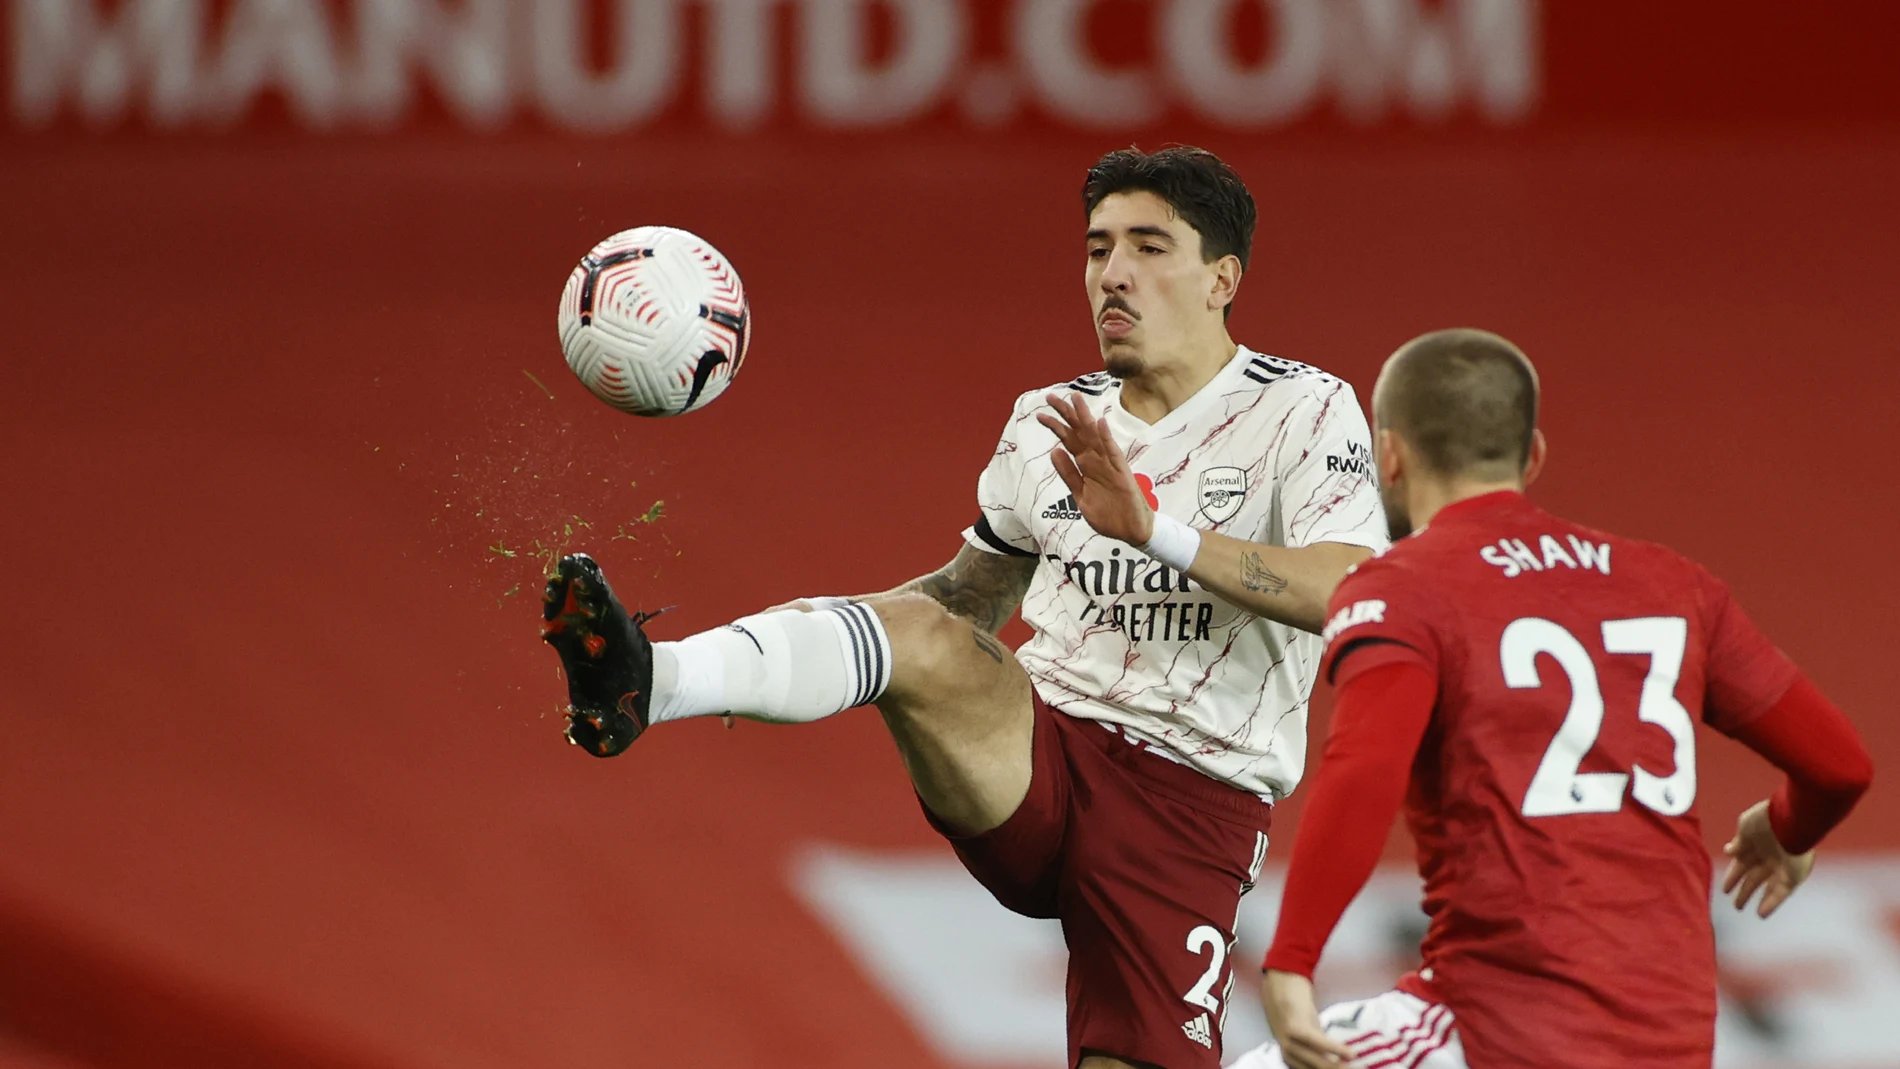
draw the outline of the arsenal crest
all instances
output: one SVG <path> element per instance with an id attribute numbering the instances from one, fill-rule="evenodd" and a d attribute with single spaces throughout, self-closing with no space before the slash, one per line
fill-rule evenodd
<path id="1" fill-rule="evenodd" d="M 1201 513 L 1216 526 L 1234 517 L 1241 507 L 1246 491 L 1246 471 L 1240 467 L 1222 466 L 1204 469 L 1199 476 L 1198 495 Z"/>

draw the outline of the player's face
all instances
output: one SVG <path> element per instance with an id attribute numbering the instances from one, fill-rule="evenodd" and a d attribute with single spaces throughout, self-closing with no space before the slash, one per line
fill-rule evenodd
<path id="1" fill-rule="evenodd" d="M 1151 365 L 1167 361 L 1174 350 L 1187 344 L 1227 302 L 1214 297 L 1223 285 L 1223 260 L 1211 265 L 1203 262 L 1201 235 L 1177 215 L 1165 200 L 1152 192 L 1115 193 L 1103 199 L 1088 221 L 1086 282 L 1098 337 L 1107 370 L 1120 379 L 1138 374 Z"/>

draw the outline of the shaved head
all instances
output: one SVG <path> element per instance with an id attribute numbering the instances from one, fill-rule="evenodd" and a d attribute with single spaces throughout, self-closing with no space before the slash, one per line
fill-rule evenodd
<path id="1" fill-rule="evenodd" d="M 1389 358 L 1374 388 L 1373 403 L 1381 477 L 1380 491 L 1393 540 L 1403 538 L 1415 529 L 1407 485 L 1418 486 L 1421 477 L 1450 484 L 1523 484 L 1533 457 L 1539 390 L 1536 372 L 1519 348 L 1498 335 L 1475 329 L 1454 329 L 1425 334 L 1407 343 Z M 1541 443 L 1536 448 L 1541 466 Z"/>
<path id="2" fill-rule="evenodd" d="M 1528 460 L 1537 417 L 1538 381 L 1531 363 L 1515 345 L 1498 335 L 1475 329 L 1452 329 L 1425 334 L 1405 344 L 1388 360 L 1374 390 L 1374 421 L 1404 438 L 1423 465 L 1442 477 L 1486 481 L 1506 480 L 1521 474 Z"/>

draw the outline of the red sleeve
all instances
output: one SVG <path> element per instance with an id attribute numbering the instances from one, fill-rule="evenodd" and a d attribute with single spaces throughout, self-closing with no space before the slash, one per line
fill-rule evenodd
<path id="1" fill-rule="evenodd" d="M 1810 681 L 1800 676 L 1766 712 L 1727 732 L 1781 769 L 1788 777 L 1770 800 L 1769 821 L 1778 841 L 1791 853 L 1806 853 L 1844 819 L 1872 782 L 1872 760 L 1850 722 Z"/>
<path id="2" fill-rule="evenodd" d="M 1721 732 L 1732 734 L 1734 729 L 1765 712 L 1788 691 L 1800 674 L 1794 664 L 1758 629 L 1731 596 L 1726 584 L 1703 572 L 1706 643 L 1706 680 L 1703 720 Z"/>
<path id="3" fill-rule="evenodd" d="M 1439 603 L 1415 593 L 1409 575 L 1386 558 L 1376 557 L 1354 568 L 1335 590 L 1328 607 L 1328 621 L 1321 634 L 1325 649 L 1320 668 L 1320 677 L 1340 687 L 1354 675 L 1391 663 L 1410 663 L 1436 674 L 1439 646 L 1432 623 L 1433 608 Z"/>
<path id="4" fill-rule="evenodd" d="M 1300 833 L 1291 859 L 1275 937 L 1262 968 L 1310 977 L 1338 920 L 1373 871 L 1408 784 L 1410 768 L 1431 718 L 1438 686 L 1434 674 L 1415 662 L 1381 664 L 1352 674 L 1338 692 L 1331 731 L 1301 820 Z"/>

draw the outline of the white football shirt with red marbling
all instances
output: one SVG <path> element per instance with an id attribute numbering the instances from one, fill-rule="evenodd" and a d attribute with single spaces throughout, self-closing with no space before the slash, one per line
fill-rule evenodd
<path id="1" fill-rule="evenodd" d="M 1115 726 L 1157 751 L 1243 790 L 1277 799 L 1293 791 L 1303 773 L 1308 702 L 1323 649 L 1318 636 L 1247 613 L 1137 550 L 1088 527 L 1049 458 L 1057 439 L 1035 419 L 1050 392 L 1073 395 L 1103 415 L 1156 510 L 1195 527 L 1269 545 L 1296 547 L 1331 541 L 1382 550 L 1387 542 L 1366 420 L 1350 384 L 1307 365 L 1241 349 L 1213 380 L 1152 426 L 1120 408 L 1120 383 L 1103 371 L 1021 395 L 977 487 L 982 518 L 963 535 L 979 551 L 1037 557 L 1037 569 L 1021 608 L 1035 635 L 1016 653 L 1043 701 L 1058 712 Z"/>

